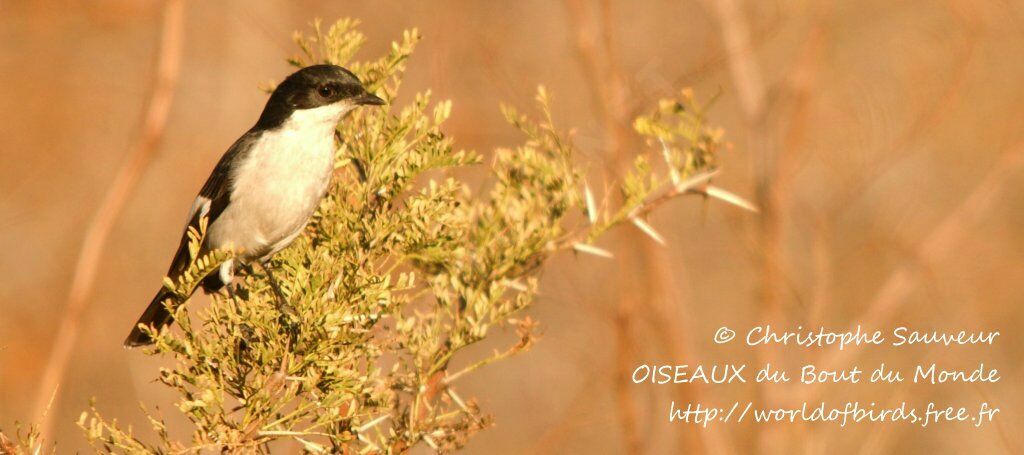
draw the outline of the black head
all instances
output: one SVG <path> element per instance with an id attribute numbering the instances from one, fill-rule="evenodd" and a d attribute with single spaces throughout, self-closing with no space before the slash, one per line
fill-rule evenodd
<path id="1" fill-rule="evenodd" d="M 295 72 L 278 85 L 270 97 L 258 122 L 256 127 L 271 128 L 279 126 L 296 110 L 313 109 L 337 103 L 348 103 L 353 106 L 364 105 L 383 105 L 384 101 L 366 90 L 356 76 L 346 69 L 339 66 L 323 64 L 306 67 Z"/>

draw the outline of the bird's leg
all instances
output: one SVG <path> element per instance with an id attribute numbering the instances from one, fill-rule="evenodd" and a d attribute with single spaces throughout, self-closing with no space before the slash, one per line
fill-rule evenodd
<path id="1" fill-rule="evenodd" d="M 294 315 L 296 310 L 287 302 L 278 282 L 271 271 L 271 269 L 265 263 L 257 262 L 266 275 L 277 300 L 277 309 L 284 314 Z"/>
<path id="2" fill-rule="evenodd" d="M 237 299 L 238 285 L 234 280 L 235 275 L 234 270 L 235 263 L 229 261 L 221 265 L 215 275 L 211 275 L 203 280 L 204 288 L 205 289 L 205 283 L 211 279 L 216 278 L 222 283 L 219 289 L 224 291 L 228 298 L 232 303 L 237 304 Z M 246 266 L 242 265 L 243 269 Z"/>
<path id="3" fill-rule="evenodd" d="M 237 304 L 239 298 L 243 299 L 247 299 L 249 295 L 248 290 L 244 285 L 245 277 L 254 276 L 255 272 L 250 264 L 242 262 L 233 260 L 234 270 L 231 275 L 231 278 L 226 281 L 224 285 L 225 290 L 229 297 Z M 243 275 L 240 277 L 236 275 L 235 271 L 243 272 Z"/>
<path id="4" fill-rule="evenodd" d="M 283 306 L 287 304 L 287 302 L 278 282 L 271 271 L 270 268 L 263 264 L 260 265 L 267 277 L 271 287 L 277 298 L 279 306 Z"/>

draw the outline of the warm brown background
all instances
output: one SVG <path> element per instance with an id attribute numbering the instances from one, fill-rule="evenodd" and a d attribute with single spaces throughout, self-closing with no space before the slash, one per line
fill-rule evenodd
<path id="1" fill-rule="evenodd" d="M 423 88 L 454 101 L 455 116 L 446 129 L 462 147 L 484 151 L 519 140 L 497 112 L 499 101 L 529 107 L 536 84 L 546 84 L 555 95 L 557 121 L 574 128 L 591 176 L 600 177 L 622 155 L 641 149 L 637 143 L 615 141 L 621 118 L 689 85 L 702 100 L 723 92 L 710 117 L 725 128 L 735 148 L 723 154 L 720 185 L 759 202 L 766 212 L 758 217 L 714 201 L 691 199 L 672 203 L 650 221 L 670 242 L 666 249 L 627 229 L 602 243 L 621 259 L 559 257 L 544 276 L 542 296 L 532 314 L 545 325 L 545 338 L 532 352 L 483 371 L 465 385 L 498 422 L 468 445 L 471 453 L 664 453 L 683 450 L 728 453 L 1023 453 L 1022 343 L 1017 326 L 1024 318 L 1024 189 L 1020 143 L 1024 138 L 1024 3 L 1011 0 L 746 1 L 733 10 L 731 0 L 586 3 L 543 1 L 496 2 L 236 1 L 188 2 L 179 85 L 159 152 L 113 230 L 56 408 L 57 438 L 65 454 L 85 444 L 73 422 L 93 395 L 104 413 L 140 425 L 139 401 L 161 405 L 173 416 L 169 395 L 150 381 L 159 362 L 119 347 L 124 335 L 157 286 L 180 233 L 181 218 L 217 158 L 257 117 L 265 97 L 256 86 L 286 76 L 291 33 L 316 18 L 358 17 L 371 41 L 361 55 L 376 56 L 405 28 L 418 26 L 426 39 L 412 61 L 401 103 Z M 1 1 L 0 16 L 0 429 L 32 418 L 37 383 L 57 329 L 83 230 L 134 140 L 152 80 L 163 3 L 154 1 Z M 624 384 L 630 370 L 641 362 L 765 362 L 791 367 L 832 358 L 828 351 L 714 346 L 710 335 L 723 324 L 742 332 L 763 319 L 781 327 L 825 325 L 837 331 L 857 322 L 886 330 L 903 323 L 922 329 L 983 329 L 1003 332 L 993 348 L 874 350 L 853 360 L 865 369 L 884 362 L 903 368 L 922 361 L 969 368 L 982 361 L 1001 370 L 1003 381 L 979 386 L 829 387 L 820 396 L 833 402 L 851 399 L 970 404 L 986 400 L 1003 409 L 995 424 L 980 427 L 946 424 L 924 429 L 903 425 L 725 425 L 706 432 L 664 421 L 669 401 L 695 399 L 721 407 L 737 400 L 787 404 L 802 388 L 739 386 L 683 387 Z"/>

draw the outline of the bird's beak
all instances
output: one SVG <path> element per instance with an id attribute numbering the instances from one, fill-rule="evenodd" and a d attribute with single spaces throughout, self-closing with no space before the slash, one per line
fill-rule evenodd
<path id="1" fill-rule="evenodd" d="M 369 93 L 364 93 L 353 100 L 356 105 L 384 105 L 385 101 L 379 97 L 373 94 Z"/>

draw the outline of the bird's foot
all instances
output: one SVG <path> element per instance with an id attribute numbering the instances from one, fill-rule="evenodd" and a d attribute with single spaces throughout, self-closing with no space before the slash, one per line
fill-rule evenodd
<path id="1" fill-rule="evenodd" d="M 281 314 L 292 319 L 297 319 L 298 314 L 294 307 L 289 303 L 282 290 L 278 282 L 268 266 L 261 265 L 267 277 L 276 299 L 276 308 Z"/>

